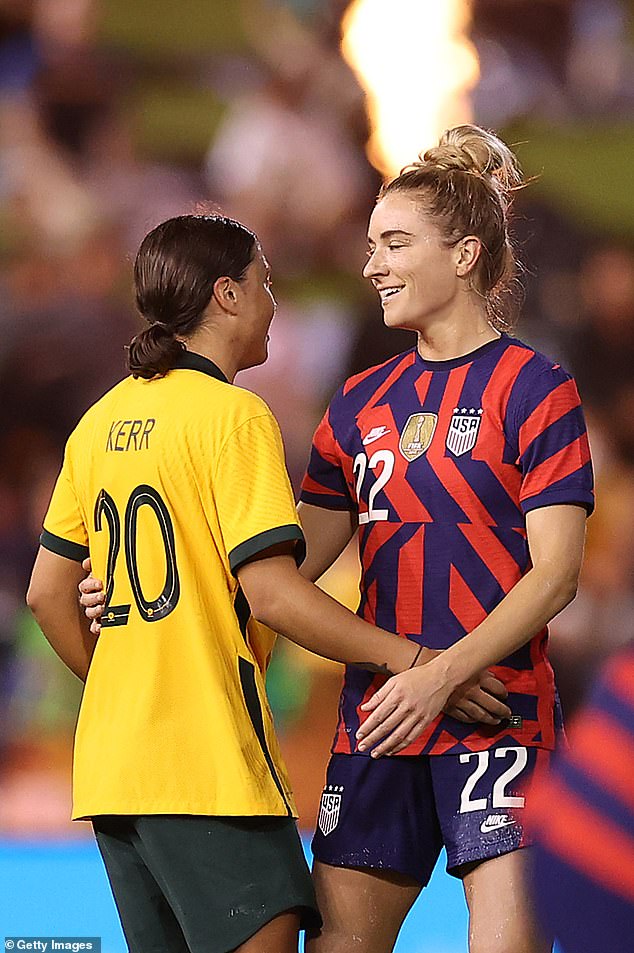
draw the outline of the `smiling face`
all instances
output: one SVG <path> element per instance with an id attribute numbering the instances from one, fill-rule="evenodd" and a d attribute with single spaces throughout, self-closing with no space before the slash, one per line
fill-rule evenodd
<path id="1" fill-rule="evenodd" d="M 238 326 L 242 346 L 239 370 L 263 364 L 268 358 L 268 332 L 276 311 L 276 302 L 271 289 L 270 266 L 258 245 L 255 257 L 248 267 L 243 279 L 237 283 L 237 292 L 240 305 Z"/>
<path id="2" fill-rule="evenodd" d="M 459 246 L 447 247 L 436 224 L 421 208 L 420 202 L 412 195 L 404 192 L 391 192 L 378 202 L 371 216 L 368 231 L 368 259 L 362 274 L 371 281 L 380 294 L 386 326 L 421 331 L 434 321 L 450 315 L 464 286 L 462 278 L 458 276 L 460 253 Z"/>

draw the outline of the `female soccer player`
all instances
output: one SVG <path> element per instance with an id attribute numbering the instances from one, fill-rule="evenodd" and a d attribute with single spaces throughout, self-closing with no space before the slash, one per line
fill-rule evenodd
<path id="1" fill-rule="evenodd" d="M 267 264 L 255 236 L 240 224 L 221 217 L 182 216 L 160 224 L 143 240 L 134 266 L 138 308 L 150 324 L 129 345 L 129 376 L 89 409 L 71 436 L 46 518 L 27 600 L 48 639 L 67 666 L 86 682 L 76 731 L 73 817 L 91 818 L 131 951 L 285 953 L 296 950 L 298 928 L 319 921 L 310 879 L 293 819 L 295 807 L 266 702 L 263 675 L 274 637 L 255 618 L 315 652 L 379 671 L 399 672 L 417 661 L 418 645 L 382 632 L 340 606 L 298 574 L 295 561 L 303 558 L 304 544 L 285 467 L 279 430 L 267 406 L 256 396 L 231 384 L 237 371 L 266 360 L 268 330 L 275 311 Z M 90 634 L 75 597 L 87 554 L 107 583 L 99 639 Z"/>
<path id="2" fill-rule="evenodd" d="M 417 331 L 417 346 L 352 378 L 337 392 L 316 432 L 299 510 L 309 552 L 302 572 L 315 579 L 335 560 L 358 526 L 362 570 L 360 614 L 365 620 L 406 635 L 439 655 L 423 667 L 388 680 L 349 667 L 346 671 L 338 724 L 314 842 L 314 879 L 325 926 L 307 947 L 313 953 L 389 953 L 404 918 L 429 877 L 444 844 L 450 873 L 462 879 L 470 916 L 470 953 L 543 953 L 552 946 L 533 929 L 523 884 L 526 838 L 522 821 L 532 777 L 547 764 L 560 727 L 553 675 L 546 653 L 547 624 L 574 596 L 582 557 L 586 516 L 593 506 L 592 473 L 585 425 L 575 384 L 560 366 L 508 334 L 508 293 L 517 270 L 508 234 L 510 195 L 521 180 L 514 155 L 497 137 L 475 126 L 459 126 L 382 189 L 370 220 L 365 274 L 379 293 L 387 326 Z M 471 702 L 426 724 L 415 707 L 418 694 L 437 695 L 441 709 L 451 688 L 490 666 L 507 688 L 511 716 L 494 725 L 481 723 L 477 705 Z"/>

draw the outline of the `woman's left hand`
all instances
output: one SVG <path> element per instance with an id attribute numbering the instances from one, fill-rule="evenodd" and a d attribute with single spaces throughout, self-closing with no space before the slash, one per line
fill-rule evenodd
<path id="1" fill-rule="evenodd" d="M 455 687 L 447 682 L 441 655 L 436 659 L 390 678 L 368 701 L 361 706 L 361 711 L 372 712 L 357 732 L 358 750 L 370 751 L 373 758 L 397 753 L 416 739 L 444 708 Z"/>

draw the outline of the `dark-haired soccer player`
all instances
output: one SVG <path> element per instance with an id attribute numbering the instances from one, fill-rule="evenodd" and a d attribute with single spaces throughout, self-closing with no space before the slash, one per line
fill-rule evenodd
<path id="1" fill-rule="evenodd" d="M 563 749 L 555 760 L 552 769 L 535 790 L 530 815 L 536 845 L 531 875 L 539 913 L 547 930 L 556 935 L 566 953 L 622 953 L 631 948 L 634 936 L 634 646 L 633 642 L 606 663 L 587 702 L 573 724 L 570 735 L 570 748 Z"/>

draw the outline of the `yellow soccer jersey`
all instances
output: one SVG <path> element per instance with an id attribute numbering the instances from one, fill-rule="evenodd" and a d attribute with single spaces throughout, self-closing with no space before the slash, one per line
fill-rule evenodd
<path id="1" fill-rule="evenodd" d="M 295 541 L 301 558 L 304 543 L 285 466 L 280 430 L 267 405 L 254 394 L 229 384 L 213 362 L 186 351 L 173 371 L 152 380 L 126 378 L 89 409 L 69 439 L 63 463 L 44 524 L 41 545 L 65 557 L 81 561 L 90 552 L 95 574 L 106 581 L 106 601 L 102 626 L 86 682 L 75 738 L 73 818 L 110 814 L 284 815 L 296 813 L 266 698 L 263 674 L 274 640 L 273 632 L 249 619 L 249 607 L 233 573 L 242 563 L 276 542 Z"/>

